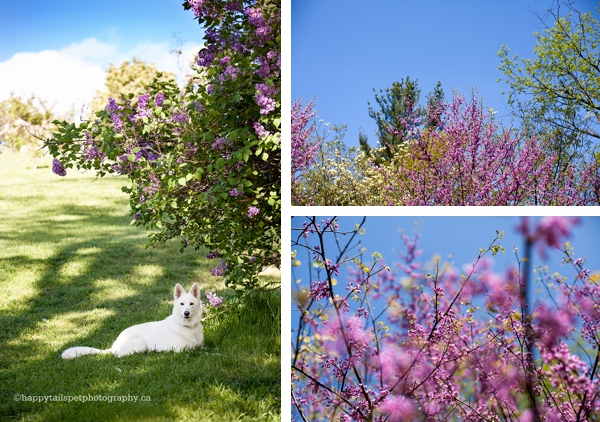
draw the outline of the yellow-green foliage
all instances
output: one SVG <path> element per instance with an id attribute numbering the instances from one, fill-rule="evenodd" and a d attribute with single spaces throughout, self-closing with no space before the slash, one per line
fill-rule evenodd
<path id="1" fill-rule="evenodd" d="M 133 58 L 132 61 L 125 61 L 118 67 L 112 63 L 107 70 L 105 86 L 106 91 L 97 91 L 95 97 L 90 106 L 93 111 L 97 111 L 105 107 L 110 97 L 117 99 L 121 99 L 121 94 L 127 94 L 132 93 L 138 95 L 146 92 L 148 87 L 155 78 L 166 81 L 175 79 L 175 75 L 169 72 L 160 72 L 153 63 L 149 63 Z"/>

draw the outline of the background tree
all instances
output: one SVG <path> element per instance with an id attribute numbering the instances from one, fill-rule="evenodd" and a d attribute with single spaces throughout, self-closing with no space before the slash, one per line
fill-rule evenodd
<path id="1" fill-rule="evenodd" d="M 379 205 L 380 193 L 384 183 L 383 178 L 376 172 L 371 163 L 371 156 L 363 151 L 354 147 L 348 147 L 343 140 L 346 133 L 347 125 L 333 125 L 330 132 L 328 127 L 323 128 L 313 127 L 313 145 L 317 147 L 311 157 L 310 166 L 297 175 L 292 186 L 292 205 L 340 206 L 359 205 L 367 206 L 372 205 Z M 292 124 L 292 140 L 296 135 L 295 126 Z M 380 149 L 374 149 L 373 153 L 380 153 Z M 330 135 L 334 138 L 328 140 Z"/>
<path id="2" fill-rule="evenodd" d="M 575 9 L 573 1 L 557 2 L 553 9 L 548 10 L 548 16 L 555 21 L 550 26 L 541 18 L 546 27 L 542 33 L 535 33 L 537 43 L 534 50 L 535 58 L 518 60 L 518 56 L 510 59 L 508 46 L 503 46 L 499 53 L 501 60 L 500 68 L 504 73 L 510 88 L 508 92 L 508 104 L 515 116 L 521 120 L 524 128 L 532 135 L 537 136 L 544 140 L 548 151 L 556 153 L 558 157 L 555 169 L 557 177 L 571 163 L 579 159 L 588 158 L 591 144 L 600 140 L 600 64 L 597 59 L 600 55 L 600 26 L 598 20 L 594 19 L 592 13 L 580 13 Z M 568 11 L 567 15 L 562 15 L 564 5 Z"/>
<path id="3" fill-rule="evenodd" d="M 54 119 L 51 107 L 43 100 L 33 95 L 26 97 L 17 96 L 11 93 L 10 97 L 0 102 L 0 135 L 5 144 L 4 147 L 11 149 L 18 149 L 24 146 L 32 147 L 33 150 L 37 150 L 39 140 L 36 136 L 40 136 L 51 127 L 51 121 Z"/>
<path id="4" fill-rule="evenodd" d="M 408 137 L 408 127 L 396 133 L 388 132 L 390 127 L 399 128 L 406 117 L 413 115 L 415 111 L 420 115 L 427 116 L 427 125 L 433 127 L 435 124 L 438 106 L 444 99 L 444 92 L 439 81 L 433 92 L 427 95 L 427 106 L 419 105 L 421 91 L 418 87 L 418 80 L 411 81 L 408 76 L 399 82 L 393 82 L 392 87 L 379 91 L 380 95 L 375 94 L 375 99 L 381 110 L 375 110 L 368 102 L 369 107 L 368 112 L 369 116 L 375 120 L 377 125 L 377 137 L 379 145 L 383 148 L 382 158 L 391 159 L 396 152 L 396 147 L 406 141 Z M 359 143 L 363 151 L 370 152 L 371 148 L 368 143 L 368 136 L 362 131 L 359 135 Z"/>
<path id="5" fill-rule="evenodd" d="M 131 93 L 137 96 L 146 92 L 148 88 L 155 78 L 165 81 L 175 79 L 175 75 L 169 72 L 162 72 L 158 70 L 154 64 L 145 62 L 134 57 L 131 61 L 125 61 L 118 67 L 113 64 L 110 65 L 106 72 L 105 91 L 97 91 L 95 97 L 89 107 L 95 112 L 106 106 L 109 98 L 120 98 L 121 94 L 127 94 Z"/>

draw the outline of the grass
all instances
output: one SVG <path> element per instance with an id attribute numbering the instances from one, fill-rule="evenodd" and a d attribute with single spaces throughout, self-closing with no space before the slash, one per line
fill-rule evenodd
<path id="1" fill-rule="evenodd" d="M 129 420 L 172 421 L 259 421 L 280 420 L 280 292 L 254 294 L 240 307 L 225 315 L 204 322 L 205 348 L 179 353 L 141 353 L 118 359 L 111 355 L 97 355 L 65 360 L 59 356 L 62 350 L 75 345 L 108 348 L 124 328 L 138 323 L 163 319 L 171 313 L 173 288 L 178 281 L 187 289 L 197 280 L 202 289 L 222 294 L 226 292 L 222 279 L 210 276 L 209 272 L 216 262 L 205 259 L 205 253 L 190 251 L 180 253 L 178 244 L 146 249 L 146 232 L 130 225 L 128 197 L 119 190 L 127 181 L 119 178 L 96 179 L 93 175 L 82 175 L 70 170 L 67 177 L 61 178 L 51 173 L 47 161 L 34 170 L 18 155 L 0 154 L 0 394 L 0 419 L 30 421 L 87 420 L 104 421 Z M 34 396 L 49 396 L 49 402 L 32 402 Z M 137 398 L 137 402 L 122 402 L 112 397 Z"/>

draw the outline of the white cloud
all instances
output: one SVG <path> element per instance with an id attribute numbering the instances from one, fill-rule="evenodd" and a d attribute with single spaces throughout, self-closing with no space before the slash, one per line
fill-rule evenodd
<path id="1" fill-rule="evenodd" d="M 0 100 L 8 98 L 11 92 L 20 95 L 28 95 L 33 94 L 55 105 L 54 112 L 60 114 L 79 109 L 92 100 L 97 90 L 104 89 L 105 71 L 109 63 L 119 65 L 126 60 L 130 60 L 134 57 L 147 62 L 153 62 L 158 69 L 173 72 L 179 77 L 186 72 L 189 62 L 201 47 L 199 44 L 187 43 L 182 46 L 181 70 L 176 55 L 170 53 L 173 48 L 167 42 L 159 43 L 142 43 L 125 52 L 119 51 L 117 44 L 99 41 L 95 38 L 88 38 L 59 50 L 48 50 L 37 52 L 22 52 L 16 54 L 8 60 L 0 63 Z"/>
<path id="2" fill-rule="evenodd" d="M 78 107 L 93 98 L 96 91 L 104 86 L 105 72 L 99 64 L 88 63 L 78 58 L 53 50 L 47 50 L 42 52 L 32 53 L 17 53 L 7 61 L 0 63 L 0 78 L 3 82 L 0 88 L 0 99 L 7 98 L 11 92 L 20 95 L 28 95 L 33 94 L 55 105 L 55 113 L 65 113 L 73 106 Z"/>
<path id="3" fill-rule="evenodd" d="M 200 49 L 201 45 L 193 43 L 186 43 L 176 48 L 182 52 L 180 56 L 174 53 L 175 47 L 166 42 L 158 43 L 150 43 L 149 42 L 139 44 L 122 56 L 117 64 L 135 57 L 146 62 L 154 63 L 159 70 L 171 72 L 177 76 L 179 83 L 183 82 L 183 77 L 188 71 L 190 62 Z"/>
<path id="4" fill-rule="evenodd" d="M 105 60 L 117 53 L 117 47 L 116 45 L 100 41 L 95 38 L 87 38 L 80 42 L 74 43 L 63 49 L 60 52 L 66 56 L 77 58 L 81 60 L 94 61 L 101 60 Z"/>

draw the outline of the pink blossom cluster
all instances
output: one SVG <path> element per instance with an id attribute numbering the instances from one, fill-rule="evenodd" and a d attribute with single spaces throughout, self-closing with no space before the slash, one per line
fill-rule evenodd
<path id="1" fill-rule="evenodd" d="M 298 100 L 292 104 L 291 121 L 291 168 L 292 190 L 292 196 L 297 196 L 297 179 L 301 173 L 305 171 L 314 163 L 315 157 L 322 143 L 315 138 L 315 133 L 316 127 L 313 121 L 316 113 L 314 109 L 314 102 L 311 101 L 303 107 L 302 102 Z M 296 203 L 300 202 L 298 197 L 292 202 Z"/>
<path id="2" fill-rule="evenodd" d="M 403 119 L 400 127 L 389 127 L 391 133 L 408 132 L 408 153 L 412 161 L 420 164 L 415 167 L 403 165 L 395 167 L 374 165 L 385 179 L 390 205 L 399 202 L 403 205 L 597 205 L 600 201 L 600 173 L 597 162 L 593 160 L 586 165 L 567 167 L 558 180 L 552 175 L 557 156 L 545 153 L 540 141 L 517 133 L 510 129 L 500 129 L 490 114 L 485 111 L 481 101 L 474 97 L 468 102 L 461 95 L 455 95 L 450 103 L 444 104 L 438 119 L 438 130 L 432 130 L 423 125 L 422 117 L 414 114 Z"/>
<path id="3" fill-rule="evenodd" d="M 374 253 L 374 263 L 366 264 L 359 254 L 350 253 L 362 223 L 353 230 L 342 231 L 335 219 L 324 221 L 310 216 L 304 226 L 292 229 L 299 234 L 292 242 L 293 247 L 307 249 L 311 259 L 306 265 L 319 269 L 306 294 L 297 293 L 295 302 L 300 316 L 292 340 L 292 420 L 391 421 L 596 421 L 600 412 L 600 287 L 584 272 L 583 259 L 573 259 L 568 247 L 561 244 L 569 238 L 574 221 L 568 218 L 548 217 L 536 221 L 524 220 L 518 227 L 530 252 L 532 246 L 561 250 L 565 260 L 577 268 L 579 274 L 572 282 L 563 277 L 547 276 L 541 281 L 550 287 L 551 299 L 527 303 L 522 294 L 531 282 L 520 265 L 496 274 L 491 257 L 501 249 L 499 232 L 487 248 L 481 249 L 474 262 L 461 271 L 453 266 L 436 264 L 434 272 L 419 262 L 418 236 L 402 238 L 406 249 L 395 273 Z M 345 286 L 337 281 L 340 265 L 348 266 L 349 279 Z M 334 241 L 336 253 L 324 247 Z M 340 243 L 342 232 L 348 240 Z"/>

